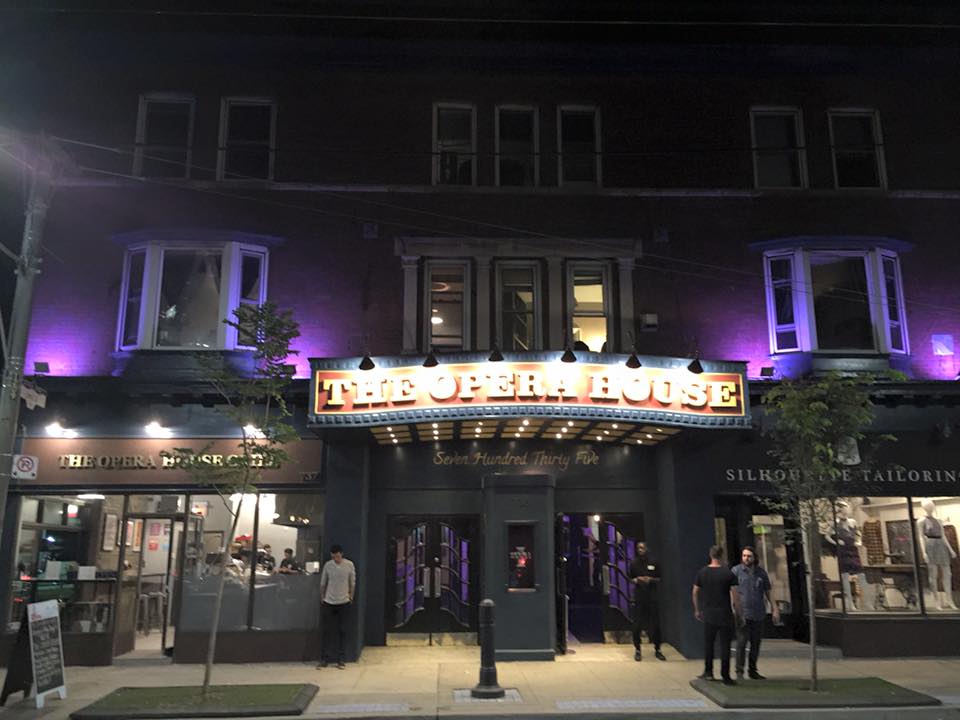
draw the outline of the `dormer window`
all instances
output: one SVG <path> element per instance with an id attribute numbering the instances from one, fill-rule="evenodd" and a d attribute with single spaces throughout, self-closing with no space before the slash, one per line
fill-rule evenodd
<path id="1" fill-rule="evenodd" d="M 238 241 L 189 242 L 187 234 L 179 234 L 178 239 L 156 239 L 130 244 L 126 252 L 118 331 L 118 348 L 122 350 L 141 349 L 176 350 L 239 349 L 253 345 L 253 338 L 242 330 L 244 309 L 262 304 L 266 299 L 268 253 L 267 246 Z M 233 318 L 235 309 L 240 309 L 241 332 L 223 324 L 224 319 Z"/>

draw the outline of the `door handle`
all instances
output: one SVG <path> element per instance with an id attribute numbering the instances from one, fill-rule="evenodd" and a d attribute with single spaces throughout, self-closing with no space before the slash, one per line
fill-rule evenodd
<path id="1" fill-rule="evenodd" d="M 441 593 L 441 573 L 442 569 L 438 566 L 433 569 L 434 574 L 433 579 L 433 598 L 439 598 Z"/>
<path id="2" fill-rule="evenodd" d="M 422 569 L 422 583 L 421 585 L 423 592 L 424 597 L 429 597 L 431 593 L 430 587 L 430 583 L 431 569 L 425 566 Z"/>

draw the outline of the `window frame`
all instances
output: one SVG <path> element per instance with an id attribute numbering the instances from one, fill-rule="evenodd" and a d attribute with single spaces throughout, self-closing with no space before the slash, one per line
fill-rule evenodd
<path id="1" fill-rule="evenodd" d="M 463 342 L 461 348 L 446 347 L 438 348 L 438 351 L 447 352 L 468 351 L 473 349 L 472 332 L 472 313 L 473 309 L 472 294 L 472 271 L 473 263 L 468 259 L 456 259 L 430 258 L 425 261 L 423 275 L 424 279 L 422 296 L 423 300 L 422 324 L 424 334 L 423 343 L 426 352 L 431 352 L 434 348 L 431 317 L 432 274 L 435 267 L 444 267 L 457 266 L 462 268 L 464 280 L 462 316 L 462 330 Z"/>
<path id="2" fill-rule="evenodd" d="M 809 186 L 802 109 L 796 106 L 761 106 L 750 107 L 750 126 L 754 181 L 755 189 L 772 190 L 806 190 Z M 767 150 L 758 146 L 755 121 L 758 116 L 789 116 L 793 118 L 795 136 L 797 140 L 797 144 L 793 151 L 797 159 L 800 185 L 762 185 L 758 166 L 759 155 Z M 780 151 L 785 153 L 790 150 L 786 148 Z M 775 152 L 772 148 L 769 152 Z"/>
<path id="3" fill-rule="evenodd" d="M 616 311 L 613 306 L 613 296 L 611 264 L 605 261 L 573 260 L 566 263 L 565 281 L 566 289 L 565 296 L 566 306 L 565 321 L 566 335 L 569 345 L 573 347 L 573 326 L 575 303 L 575 288 L 574 281 L 576 272 L 580 270 L 593 271 L 600 270 L 603 284 L 603 296 L 604 310 L 601 314 L 579 313 L 575 316 L 588 317 L 604 317 L 606 321 L 606 352 L 611 352 L 615 344 L 613 318 Z M 603 352 L 602 349 L 594 352 Z"/>
<path id="4" fill-rule="evenodd" d="M 764 253 L 764 285 L 766 300 L 768 334 L 771 356 L 799 352 L 814 352 L 825 355 L 871 354 L 910 355 L 909 336 L 903 292 L 900 257 L 897 252 L 878 247 L 867 249 L 836 249 L 816 247 L 773 250 Z M 810 260 L 816 255 L 840 257 L 859 257 L 863 260 L 867 291 L 867 303 L 874 340 L 874 349 L 820 349 L 817 334 Z M 776 338 L 777 330 L 772 277 L 770 261 L 790 257 L 792 264 L 791 284 L 798 349 L 777 349 Z M 891 342 L 883 264 L 884 259 L 892 260 L 895 267 L 899 323 L 903 339 L 903 350 L 894 349 Z"/>
<path id="5" fill-rule="evenodd" d="M 589 187 L 602 188 L 602 143 L 601 120 L 599 107 L 594 105 L 562 104 L 557 106 L 557 179 L 559 187 Z M 584 114 L 592 112 L 594 121 L 595 181 L 590 183 L 581 181 L 565 181 L 563 174 L 563 116 L 564 112 Z"/>
<path id="6" fill-rule="evenodd" d="M 832 165 L 833 169 L 834 188 L 838 190 L 887 190 L 887 180 L 883 137 L 879 114 L 876 109 L 851 107 L 847 108 L 829 108 L 827 112 Z M 873 149 L 877 170 L 877 176 L 878 184 L 874 186 L 841 186 L 837 168 L 837 148 L 833 121 L 835 117 L 870 117 L 873 131 Z"/>
<path id="7" fill-rule="evenodd" d="M 517 269 L 531 269 L 533 273 L 533 291 L 534 297 L 532 313 L 533 317 L 533 347 L 529 348 L 530 351 L 541 350 L 543 346 L 543 325 L 542 321 L 543 305 L 543 288 L 541 266 L 539 262 L 532 260 L 503 260 L 495 263 L 495 301 L 494 305 L 495 319 L 495 336 L 497 340 L 497 346 L 504 351 L 515 351 L 512 347 L 505 345 L 503 336 L 502 275 L 504 270 Z"/>
<path id="8" fill-rule="evenodd" d="M 499 187 L 514 188 L 539 187 L 541 183 L 540 178 L 540 116 L 539 107 L 535 105 L 509 104 L 500 104 L 495 107 L 494 119 L 495 131 L 494 137 L 495 147 L 495 185 Z M 512 185 L 501 185 L 501 137 L 500 132 L 502 111 L 513 112 L 528 112 L 532 115 L 533 147 L 533 184 L 516 186 Z"/>
<path id="9" fill-rule="evenodd" d="M 477 106 L 472 103 L 449 101 L 435 101 L 432 106 L 432 185 L 444 187 L 477 187 L 478 169 L 477 136 Z M 470 154 L 472 158 L 471 171 L 471 181 L 470 185 L 446 183 L 441 181 L 441 154 L 439 146 L 439 117 L 440 111 L 445 109 L 456 110 L 469 110 L 471 114 L 471 147 Z"/>
<path id="10" fill-rule="evenodd" d="M 276 148 L 277 122 L 277 103 L 274 98 L 266 96 L 223 96 L 221 100 L 218 139 L 216 177 L 216 181 L 249 182 L 262 182 L 274 180 Z M 230 109 L 235 106 L 270 106 L 270 128 L 268 142 L 268 168 L 267 177 L 263 178 L 245 177 L 226 177 L 226 163 L 228 150 L 229 122 Z M 250 143 L 250 146 L 260 146 L 260 143 Z"/>
<path id="11" fill-rule="evenodd" d="M 146 138 L 148 107 L 150 103 L 167 104 L 185 104 L 189 107 L 186 143 L 184 147 L 185 155 L 183 179 L 189 179 L 191 175 L 192 159 L 192 149 L 194 133 L 196 105 L 196 100 L 193 95 L 177 93 L 149 92 L 140 94 L 138 104 L 138 112 L 135 139 L 133 163 L 133 175 L 140 177 L 146 177 L 143 173 L 143 166 Z M 169 178 L 174 179 L 176 175 Z"/>
<path id="12" fill-rule="evenodd" d="M 242 267 L 242 255 L 255 254 L 262 256 L 261 271 L 261 304 L 266 301 L 268 291 L 269 247 L 235 241 L 211 242 L 182 241 L 149 241 L 130 244 L 125 250 L 115 346 L 120 351 L 206 351 L 192 346 L 158 346 L 157 341 L 159 304 L 162 282 L 164 253 L 170 251 L 219 251 L 221 258 L 221 281 L 218 313 L 221 319 L 233 318 L 232 309 L 238 307 Z M 123 344 L 123 325 L 125 318 L 131 256 L 140 252 L 145 253 L 143 286 L 141 290 L 140 313 L 136 344 Z M 208 351 L 244 350 L 250 347 L 237 344 L 237 330 L 221 322 L 218 327 L 216 345 Z"/>

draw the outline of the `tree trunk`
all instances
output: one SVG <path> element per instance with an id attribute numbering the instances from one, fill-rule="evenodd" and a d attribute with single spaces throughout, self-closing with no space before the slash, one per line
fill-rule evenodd
<path id="1" fill-rule="evenodd" d="M 810 660 L 810 691 L 818 691 L 817 641 L 814 588 L 814 579 L 811 572 L 812 566 L 813 541 L 817 527 L 815 521 L 810 521 L 805 524 L 803 532 L 803 540 L 805 571 L 806 590 L 808 609 Z"/>
<path id="2" fill-rule="evenodd" d="M 227 572 L 227 562 L 229 555 L 228 551 L 231 540 L 235 535 L 245 495 L 241 494 L 239 503 L 234 514 L 230 532 L 228 536 L 224 538 L 220 553 L 220 561 L 221 571 L 215 601 L 210 631 L 202 690 L 202 694 L 205 698 L 208 693 L 212 675 L 222 602 Z"/>

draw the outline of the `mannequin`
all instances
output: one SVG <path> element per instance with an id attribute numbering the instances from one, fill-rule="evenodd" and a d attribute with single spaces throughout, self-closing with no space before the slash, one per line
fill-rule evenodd
<path id="1" fill-rule="evenodd" d="M 953 600 L 951 585 L 951 558 L 957 557 L 945 536 L 942 523 L 934 515 L 936 508 L 934 501 L 929 498 L 921 503 L 926 516 L 917 521 L 917 536 L 920 540 L 923 558 L 927 566 L 928 589 L 936 597 L 938 609 L 958 609 Z M 942 578 L 944 591 L 938 591 L 938 576 Z"/>
<path id="2" fill-rule="evenodd" d="M 843 590 L 848 609 L 865 610 L 870 611 L 874 610 L 874 605 L 862 566 L 859 550 L 862 543 L 857 522 L 853 516 L 853 509 L 849 503 L 841 501 L 838 505 L 841 515 L 837 522 L 837 556 Z M 850 575 L 856 575 L 860 594 L 860 606 L 854 604 L 850 579 Z"/>

